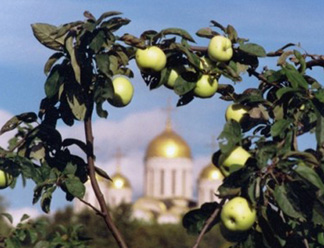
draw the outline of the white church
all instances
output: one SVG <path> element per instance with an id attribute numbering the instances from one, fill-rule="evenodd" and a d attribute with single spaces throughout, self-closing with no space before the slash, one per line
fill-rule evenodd
<path id="1" fill-rule="evenodd" d="M 191 150 L 186 141 L 175 132 L 172 128 L 170 118 L 168 118 L 165 129 L 150 141 L 143 157 L 144 161 L 144 189 L 143 196 L 132 202 L 132 187 L 130 182 L 121 172 L 118 158 L 116 173 L 111 176 L 112 181 L 100 178 L 99 183 L 106 200 L 108 206 L 112 208 L 116 207 L 122 203 L 132 203 L 133 218 L 139 219 L 146 222 L 151 222 L 156 221 L 161 224 L 166 223 L 179 223 L 186 212 L 190 209 L 198 207 L 207 202 L 211 202 L 218 200 L 215 194 L 217 189 L 222 182 L 223 177 L 219 170 L 211 163 L 207 164 L 201 171 L 197 183 L 193 179 L 193 162 Z M 83 200 L 90 202 L 94 207 L 99 207 L 97 201 L 89 183 L 86 183 L 87 189 Z M 80 201 L 74 201 L 74 209 L 77 213 L 88 207 Z M 197 187 L 198 200 L 194 202 L 193 187 Z"/>

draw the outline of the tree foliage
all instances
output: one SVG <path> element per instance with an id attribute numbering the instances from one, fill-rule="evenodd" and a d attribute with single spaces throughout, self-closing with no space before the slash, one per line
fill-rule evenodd
<path id="1" fill-rule="evenodd" d="M 223 26 L 215 21 L 211 21 L 211 27 L 198 30 L 195 35 L 208 39 L 216 35 L 224 35 L 232 41 L 234 54 L 230 61 L 205 64 L 203 59 L 208 56 L 206 48 L 194 46 L 195 40 L 187 31 L 179 28 L 170 28 L 159 31 L 151 30 L 144 31 L 138 38 L 128 33 L 119 35 L 120 29 L 131 21 L 117 12 L 106 12 L 97 19 L 89 12 L 85 12 L 86 20 L 73 22 L 58 26 L 41 23 L 33 24 L 32 29 L 37 41 L 55 52 L 45 64 L 44 71 L 47 76 L 45 84 L 45 97 L 41 102 L 39 112 L 16 115 L 3 126 L 0 133 L 16 130 L 16 135 L 10 140 L 8 149 L 0 149 L 0 166 L 16 178 L 21 174 L 24 179 L 32 179 L 36 184 L 33 199 L 34 203 L 40 201 L 43 211 L 49 212 L 53 192 L 59 188 L 65 192 L 67 200 L 82 198 L 85 192 L 84 183 L 90 178 L 94 188 L 98 192 L 91 169 L 109 180 L 109 175 L 93 165 L 94 153 L 89 126 L 94 109 L 99 117 L 107 118 L 108 113 L 102 105 L 113 97 L 112 77 L 118 74 L 133 78 L 133 72 L 129 67 L 129 61 L 134 59 L 136 50 L 153 45 L 160 47 L 167 56 L 167 66 L 160 72 L 141 72 L 144 81 L 150 89 L 156 89 L 164 85 L 173 68 L 183 68 L 175 83 L 173 91 L 179 96 L 178 107 L 187 104 L 195 98 L 193 91 L 199 78 L 205 73 L 221 81 L 223 77 L 229 79 L 234 83 L 243 81 L 244 73 L 254 81 L 243 93 L 236 93 L 235 84 L 219 84 L 218 92 L 219 99 L 244 105 L 249 111 L 240 122 L 228 121 L 219 137 L 220 149 L 213 156 L 214 165 L 219 166 L 227 155 L 238 145 L 243 147 L 252 155 L 245 166 L 226 177 L 219 189 L 219 196 L 224 199 L 240 196 L 246 198 L 257 211 L 257 220 L 252 229 L 235 237 L 236 247 L 323 247 L 324 239 L 324 91 L 320 82 L 312 76 L 311 69 L 316 66 L 324 67 L 323 56 L 310 54 L 294 44 L 288 44 L 273 52 L 266 52 L 263 47 L 239 36 L 233 25 Z M 210 215 L 222 208 L 222 204 L 207 204 L 187 214 L 182 224 L 191 232 L 198 233 L 202 231 Z M 59 120 L 72 127 L 77 120 L 85 122 L 86 141 L 69 138 L 64 140 L 56 127 Z M 300 151 L 301 137 L 307 135 L 313 142 L 315 146 Z M 259 68 L 260 61 L 264 58 L 275 60 L 276 66 Z M 88 157 L 87 161 L 69 150 L 72 145 L 77 146 Z M 218 217 L 209 223 L 208 230 L 220 222 Z M 107 215 L 106 209 L 96 210 L 103 217 Z"/>

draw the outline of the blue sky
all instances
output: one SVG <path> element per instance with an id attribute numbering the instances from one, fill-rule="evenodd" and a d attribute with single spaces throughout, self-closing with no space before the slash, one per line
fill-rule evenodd
<path id="1" fill-rule="evenodd" d="M 322 17 L 324 7 L 324 0 L 312 0 L 310 4 L 305 1 L 279 0 L 266 1 L 244 0 L 239 1 L 203 0 L 199 1 L 185 0 L 150 0 L 44 0 L 2 0 L 0 20 L 0 72 L 1 80 L 0 103 L 0 125 L 12 115 L 29 111 L 38 111 L 39 103 L 44 96 L 43 87 L 45 76 L 43 72 L 43 66 L 52 51 L 39 44 L 32 34 L 30 24 L 40 22 L 58 25 L 72 21 L 84 19 L 82 14 L 86 9 L 98 16 L 105 11 L 116 10 L 123 12 L 123 16 L 133 21 L 119 32 L 139 35 L 143 30 L 153 29 L 158 30 L 170 27 L 177 27 L 185 29 L 193 35 L 200 28 L 209 26 L 209 20 L 215 20 L 225 25 L 230 24 L 234 26 L 241 37 L 249 38 L 251 42 L 262 44 L 267 51 L 272 51 L 290 42 L 299 43 L 310 53 L 323 53 L 324 24 Z M 142 160 L 147 142 L 164 129 L 165 113 L 161 109 L 166 107 L 168 98 L 170 98 L 174 107 L 178 99 L 176 95 L 164 88 L 150 92 L 137 72 L 133 81 L 135 89 L 134 99 L 128 107 L 119 110 L 106 104 L 109 114 L 108 120 L 97 120 L 94 125 L 97 130 L 96 148 L 99 155 L 98 162 L 110 173 L 114 171 L 114 160 L 110 157 L 120 145 L 126 155 L 122 162 L 124 174 L 131 176 L 136 170 L 138 174 L 132 181 L 136 188 L 136 195 L 140 195 L 142 187 Z M 209 146 L 211 134 L 217 136 L 225 122 L 223 114 L 227 104 L 216 97 L 206 100 L 196 99 L 187 106 L 175 109 L 172 114 L 173 125 L 176 131 L 184 137 L 192 148 L 196 174 L 208 161 L 211 150 Z M 6 197 L 11 209 L 20 213 L 22 208 L 31 211 L 32 191 L 33 185 L 29 184 L 24 190 L 19 185 L 15 190 L 7 189 L 0 192 Z M 61 126 L 62 133 L 68 136 L 83 138 L 81 126 L 76 126 L 74 131 Z M 66 203 L 59 194 L 53 201 L 53 210 L 66 206 Z M 248 78 L 237 86 L 239 90 L 257 83 L 254 78 Z M 206 45 L 207 40 L 194 37 L 199 45 Z M 322 72 L 315 71 L 319 80 L 324 78 Z M 0 137 L 0 144 L 4 145 L 5 137 Z M 221 83 L 230 83 L 225 79 L 221 79 Z M 137 71 L 133 62 L 132 67 Z"/>

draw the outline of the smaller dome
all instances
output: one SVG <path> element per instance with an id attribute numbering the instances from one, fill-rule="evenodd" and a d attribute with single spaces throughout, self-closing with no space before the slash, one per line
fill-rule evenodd
<path id="1" fill-rule="evenodd" d="M 223 176 L 220 170 L 215 166 L 211 163 L 208 164 L 208 165 L 204 167 L 199 176 L 199 180 L 208 180 L 212 181 L 221 180 L 223 179 Z"/>
<path id="2" fill-rule="evenodd" d="M 109 187 L 111 187 L 117 189 L 131 188 L 131 186 L 129 180 L 124 176 L 120 173 L 115 173 L 111 178 L 112 181 L 109 181 Z"/>

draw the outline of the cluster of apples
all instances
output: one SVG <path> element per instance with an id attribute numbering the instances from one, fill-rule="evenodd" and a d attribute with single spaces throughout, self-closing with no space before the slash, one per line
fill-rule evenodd
<path id="1" fill-rule="evenodd" d="M 141 71 L 148 72 L 152 71 L 154 72 L 158 72 L 165 68 L 167 62 L 167 58 L 163 50 L 156 46 L 151 46 L 144 49 L 137 49 L 135 57 L 137 65 Z M 202 58 L 201 65 L 200 65 L 202 70 L 206 66 L 210 66 L 213 62 L 217 62 L 221 61 L 224 62 L 228 61 L 232 58 L 233 54 L 233 50 L 231 40 L 223 36 L 217 35 L 212 38 L 209 43 L 207 51 L 208 53 L 208 58 Z M 198 80 L 195 87 L 193 91 L 196 96 L 202 98 L 208 98 L 212 96 L 216 93 L 218 86 L 218 82 L 216 78 L 206 74 L 203 74 Z M 173 89 L 176 80 L 180 76 L 181 72 L 181 68 L 172 68 L 169 75 L 168 80 L 164 83 L 166 87 Z"/>
<path id="2" fill-rule="evenodd" d="M 167 57 L 163 50 L 157 46 L 153 45 L 143 49 L 137 48 L 135 56 L 136 63 L 139 69 L 144 72 L 159 72 L 164 69 L 167 63 Z M 214 62 L 225 62 L 230 60 L 233 55 L 233 50 L 231 40 L 221 35 L 216 35 L 210 41 L 207 50 L 208 54 L 208 58 L 202 58 L 201 65 L 202 70 L 205 66 L 209 66 Z M 132 84 L 128 78 L 121 76 L 117 76 L 112 80 L 114 91 L 113 99 L 109 99 L 110 104 L 116 107 L 123 107 L 127 105 L 131 102 L 134 93 L 134 89 Z M 218 82 L 216 78 L 204 73 L 198 80 L 193 91 L 196 96 L 202 98 L 208 98 L 214 95 L 218 88 Z M 176 80 L 181 74 L 181 70 L 177 68 L 172 68 L 168 80 L 165 82 L 165 86 L 169 88 L 173 88 Z"/>
<path id="3" fill-rule="evenodd" d="M 223 207 L 221 213 L 221 220 L 224 227 L 228 230 L 234 232 L 243 232 L 249 230 L 253 225 L 256 220 L 256 210 L 250 206 L 249 202 L 243 197 L 237 196 L 228 201 Z M 252 155 L 241 146 L 236 146 L 228 156 L 224 160 L 220 166 L 220 169 L 224 175 L 224 176 L 228 176 L 232 173 L 244 167 L 247 161 Z M 232 120 L 240 122 L 244 116 L 244 115 L 248 113 L 248 109 L 244 106 L 240 104 L 232 104 L 227 107 L 225 117 L 227 121 Z"/>

